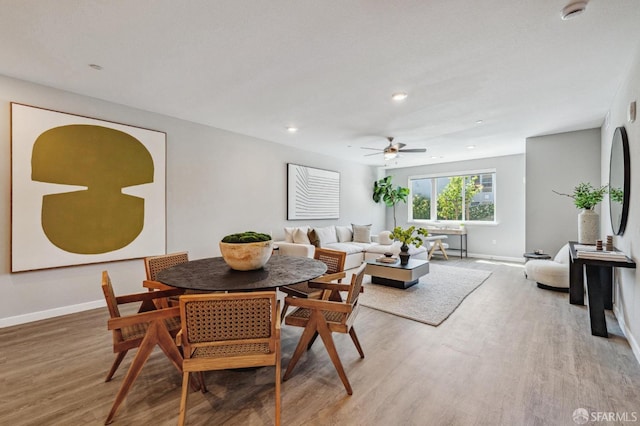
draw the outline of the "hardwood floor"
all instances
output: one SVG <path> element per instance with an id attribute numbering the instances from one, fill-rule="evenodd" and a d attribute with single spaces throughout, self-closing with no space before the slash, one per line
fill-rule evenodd
<path id="1" fill-rule="evenodd" d="M 640 367 L 611 312 L 606 312 L 610 339 L 591 336 L 587 308 L 569 305 L 567 294 L 538 289 L 533 282 L 523 279 L 523 265 L 451 258 L 447 261 L 433 259 L 437 264 L 490 270 L 494 273 L 438 328 L 362 307 L 355 326 L 367 357 L 361 360 L 348 335 L 334 334 L 337 347 L 354 392 L 348 397 L 319 339 L 299 362 L 290 380 L 283 383 L 282 425 L 573 425 L 572 414 L 578 407 L 593 412 L 636 413 L 640 422 Z M 0 425 L 102 425 L 133 356 L 129 354 L 110 383 L 103 380 L 112 362 L 111 335 L 106 328 L 107 312 L 104 308 L 0 330 Z M 252 425 L 273 424 L 274 414 L 273 367 L 248 370 L 206 373 L 209 394 L 190 393 L 187 422 L 193 425 Z M 182 378 L 164 355 L 156 349 L 115 417 L 113 425 L 176 425 Z M 302 329 L 282 325 L 283 372 L 294 349 Z"/>

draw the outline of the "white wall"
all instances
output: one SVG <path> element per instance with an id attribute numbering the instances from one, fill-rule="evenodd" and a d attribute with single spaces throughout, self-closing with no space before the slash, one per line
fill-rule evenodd
<path id="1" fill-rule="evenodd" d="M 393 169 L 387 171 L 387 175 L 393 176 L 392 182 L 396 185 L 408 186 L 408 177 L 423 175 L 445 173 L 452 173 L 491 169 L 496 169 L 496 225 L 482 224 L 466 224 L 468 235 L 468 250 L 470 255 L 499 259 L 512 260 L 522 260 L 524 249 L 525 211 L 524 176 L 524 155 L 514 155 L 466 161 Z M 406 226 L 408 222 L 408 205 L 400 202 L 397 206 L 397 226 Z M 387 215 L 387 226 L 390 230 L 393 225 L 393 218 L 392 211 L 389 207 Z M 459 247 L 458 237 L 450 236 L 448 241 L 452 246 Z"/>
<path id="2" fill-rule="evenodd" d="M 571 195 L 575 186 L 582 182 L 588 182 L 596 187 L 600 185 L 600 129 L 592 129 L 530 138 L 526 139 L 526 250 L 542 249 L 553 256 L 568 241 L 577 241 L 578 233 L 577 228 L 579 211 L 571 198 L 555 194 L 552 190 Z M 599 205 L 596 209 L 599 213 L 602 209 Z"/>
<path id="3" fill-rule="evenodd" d="M 371 188 L 379 170 L 221 130 L 0 76 L 0 177 L 0 197 L 2 204 L 0 211 L 0 327 L 97 306 L 104 300 L 100 288 L 100 271 L 108 269 L 118 294 L 140 292 L 144 271 L 142 259 L 10 274 L 10 105 L 11 101 L 153 129 L 167 133 L 167 252 L 188 250 L 192 259 L 219 255 L 218 241 L 226 234 L 250 229 L 273 233 L 276 238 L 283 236 L 282 228 L 293 223 L 286 220 L 286 163 L 290 162 L 341 172 L 340 220 L 309 222 L 313 225 L 372 223 L 375 229 L 383 229 L 385 209 L 371 201 Z"/>
<path id="4" fill-rule="evenodd" d="M 624 235 L 614 237 L 614 243 L 616 247 L 624 251 L 637 262 L 640 262 L 640 115 L 633 124 L 627 121 L 627 111 L 630 101 L 640 101 L 640 50 L 631 54 L 633 61 L 626 80 L 622 83 L 609 112 L 609 121 L 602 129 L 602 153 L 601 166 L 603 183 L 608 183 L 610 150 L 612 137 L 616 127 L 624 126 L 627 132 L 630 146 L 631 180 L 631 189 L 628 221 Z M 626 269 L 616 269 L 614 312 L 631 345 L 637 359 L 640 360 L 640 275 L 636 270 Z M 608 234 L 612 234 L 608 213 L 601 215 L 601 229 L 606 230 Z"/>

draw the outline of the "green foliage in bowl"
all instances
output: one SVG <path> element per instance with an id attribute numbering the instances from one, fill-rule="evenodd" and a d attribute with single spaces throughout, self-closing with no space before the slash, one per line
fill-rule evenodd
<path id="1" fill-rule="evenodd" d="M 247 231 L 245 232 L 232 234 L 225 236 L 222 240 L 222 242 L 227 243 L 248 243 L 268 241 L 272 239 L 270 235 L 262 233 L 251 231 Z"/>

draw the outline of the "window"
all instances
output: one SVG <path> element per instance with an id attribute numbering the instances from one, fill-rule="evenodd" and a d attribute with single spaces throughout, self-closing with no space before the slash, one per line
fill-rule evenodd
<path id="1" fill-rule="evenodd" d="M 409 221 L 431 220 L 446 221 L 462 221 L 495 222 L 495 171 L 483 171 L 481 172 L 460 174 L 452 176 L 427 176 L 411 177 L 409 181 L 410 195 Z"/>

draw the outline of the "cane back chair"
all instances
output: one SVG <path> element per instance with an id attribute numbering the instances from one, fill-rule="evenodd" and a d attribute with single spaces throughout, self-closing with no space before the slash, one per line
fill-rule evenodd
<path id="1" fill-rule="evenodd" d="M 264 291 L 260 292 L 230 293 L 187 295 L 180 296 L 180 312 L 182 324 L 181 338 L 184 356 L 183 366 L 183 381 L 178 425 L 185 424 L 190 373 L 199 372 L 201 391 L 207 391 L 201 372 L 205 371 L 264 366 L 275 366 L 275 424 L 280 425 L 281 398 L 280 393 L 281 354 L 280 349 L 280 325 L 279 306 L 275 291 Z"/>

